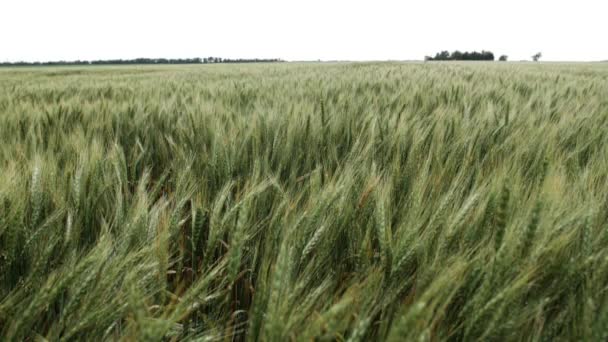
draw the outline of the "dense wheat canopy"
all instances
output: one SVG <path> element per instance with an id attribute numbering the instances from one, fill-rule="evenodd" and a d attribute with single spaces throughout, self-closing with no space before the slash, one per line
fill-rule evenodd
<path id="1" fill-rule="evenodd" d="M 48 340 L 323 340 L 598 340 L 608 339 L 608 64 L 377 63 L 331 64 L 285 64 L 261 65 L 17 68 L 0 70 L 0 336 L 7 341 L 44 337 Z"/>

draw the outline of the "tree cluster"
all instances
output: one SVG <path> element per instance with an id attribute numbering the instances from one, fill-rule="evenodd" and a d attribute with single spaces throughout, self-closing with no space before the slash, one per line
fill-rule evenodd
<path id="1" fill-rule="evenodd" d="M 425 56 L 425 60 L 430 61 L 455 61 L 453 60 L 462 61 L 494 61 L 494 55 L 492 52 L 483 50 L 480 52 L 475 51 L 471 52 L 461 52 L 457 50 L 451 53 L 447 51 L 442 51 L 438 53 L 433 57 L 429 56 Z"/>

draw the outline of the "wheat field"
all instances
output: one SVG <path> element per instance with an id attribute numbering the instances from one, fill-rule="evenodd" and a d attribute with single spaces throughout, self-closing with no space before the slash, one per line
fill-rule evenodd
<path id="1" fill-rule="evenodd" d="M 608 340 L 608 64 L 494 63 L 285 63 L 279 64 L 23 68 L 0 68 L 0 339 L 4 341 L 116 340 L 131 341 L 464 341 L 483 340 L 512 341 Z"/>

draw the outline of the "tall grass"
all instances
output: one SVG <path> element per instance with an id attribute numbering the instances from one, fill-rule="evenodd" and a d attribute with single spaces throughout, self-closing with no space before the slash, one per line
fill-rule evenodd
<path id="1" fill-rule="evenodd" d="M 434 340 L 606 340 L 608 336 L 608 66 L 604 64 L 312 64 L 0 69 L 0 336 L 6 341 L 43 338 L 50 340 Z"/>

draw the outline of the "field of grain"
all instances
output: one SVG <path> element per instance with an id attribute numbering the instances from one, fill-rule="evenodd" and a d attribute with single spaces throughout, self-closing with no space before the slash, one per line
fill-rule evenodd
<path id="1" fill-rule="evenodd" d="M 245 65 L 0 68 L 0 340 L 82 340 L 318 341 L 603 340 L 608 339 L 608 64 L 420 63 L 290 64 Z"/>

